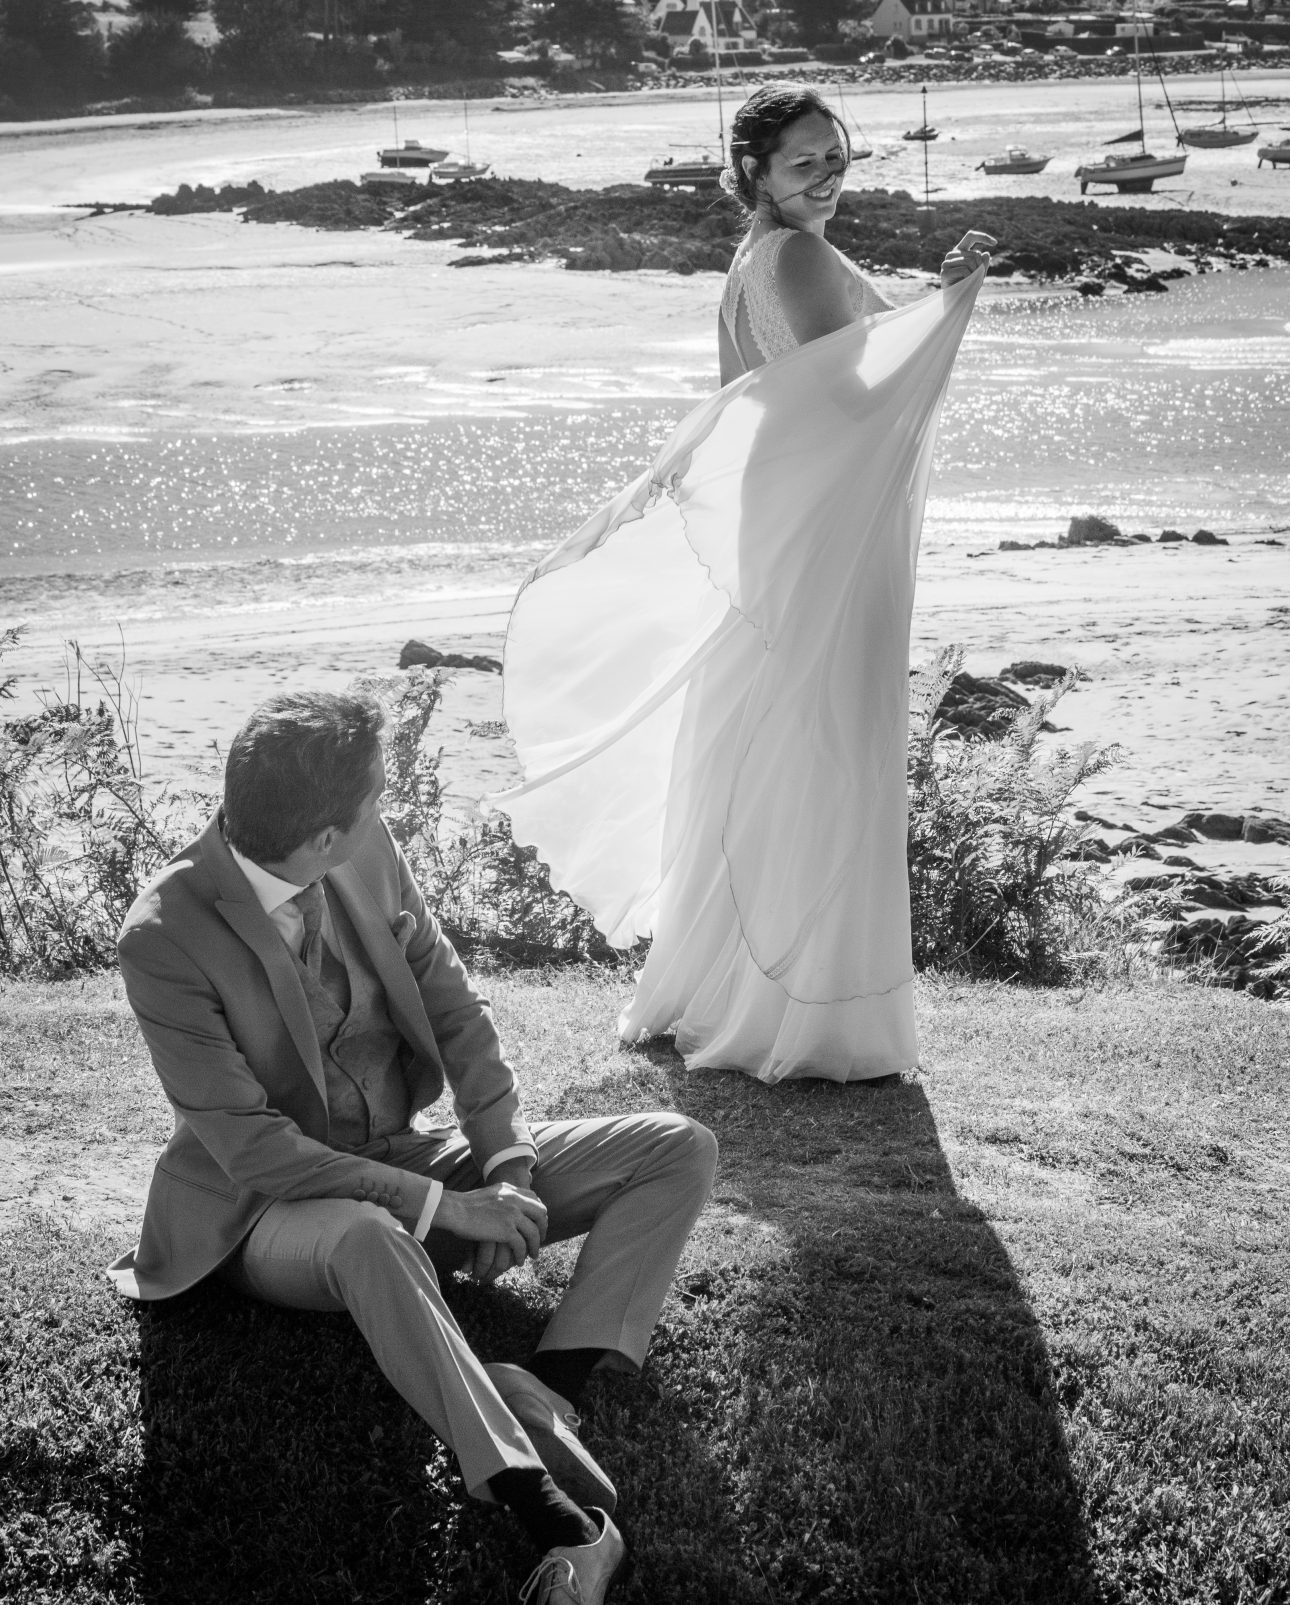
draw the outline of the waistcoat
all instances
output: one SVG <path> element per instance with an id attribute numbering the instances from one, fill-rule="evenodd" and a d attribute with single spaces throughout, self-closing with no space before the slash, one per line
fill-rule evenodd
<path id="1" fill-rule="evenodd" d="M 384 989 L 338 899 L 328 896 L 327 906 L 332 932 L 343 958 L 338 960 L 325 938 L 322 945 L 321 984 L 312 977 L 298 956 L 293 956 L 317 1035 L 325 1077 L 331 1147 L 348 1151 L 407 1128 L 411 1116 L 410 1097 L 403 1071 L 413 1054 L 390 1018 Z"/>

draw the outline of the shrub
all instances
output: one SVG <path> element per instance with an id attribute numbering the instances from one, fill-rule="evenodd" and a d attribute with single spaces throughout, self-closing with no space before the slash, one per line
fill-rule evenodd
<path id="1" fill-rule="evenodd" d="M 963 648 L 947 648 L 912 678 L 912 723 L 908 763 L 910 811 L 908 851 L 915 964 L 922 969 L 943 969 L 1008 979 L 1059 981 L 1079 965 L 1071 944 L 1101 909 L 1091 870 L 1068 857 L 1087 831 L 1067 811 L 1072 792 L 1116 761 L 1118 750 L 1087 744 L 1040 753 L 1040 729 L 1054 705 L 1075 683 L 1074 671 L 1035 704 L 1005 716 L 998 739 L 965 739 L 936 713 L 963 660 Z"/>
<path id="2" fill-rule="evenodd" d="M 588 958 L 614 962 L 620 957 L 605 941 L 587 913 L 550 883 L 548 871 L 533 848 L 515 844 L 504 816 L 465 823 L 453 831 L 443 817 L 443 795 L 438 772 L 442 752 L 427 746 L 427 732 L 442 699 L 442 675 L 416 666 L 405 673 L 361 681 L 360 686 L 382 697 L 391 715 L 386 754 L 387 792 L 383 808 L 385 818 L 445 929 L 457 947 L 466 953 L 482 948 L 528 963 L 568 962 Z"/>
<path id="3" fill-rule="evenodd" d="M 123 679 L 123 668 L 95 669 L 71 643 L 67 694 L 45 693 L 37 714 L 0 720 L 0 972 L 59 975 L 98 968 L 114 962 L 116 932 L 139 887 L 171 856 L 190 832 L 196 816 L 195 799 L 184 799 L 165 788 L 145 789 L 137 736 L 137 701 Z M 0 657 L 18 645 L 22 631 L 8 628 L 0 636 Z M 14 678 L 0 679 L 0 697 L 13 697 Z"/>

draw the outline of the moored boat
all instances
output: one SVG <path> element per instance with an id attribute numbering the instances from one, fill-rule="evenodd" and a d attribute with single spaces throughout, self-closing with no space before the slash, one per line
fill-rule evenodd
<path id="1" fill-rule="evenodd" d="M 928 142 L 936 140 L 939 136 L 939 130 L 933 126 L 927 125 L 905 131 L 901 136 L 903 140 L 908 141 Z"/>
<path id="2" fill-rule="evenodd" d="M 491 163 L 473 161 L 468 157 L 451 157 L 436 163 L 430 168 L 430 177 L 436 182 L 447 182 L 485 177 L 491 172 Z"/>
<path id="3" fill-rule="evenodd" d="M 380 149 L 377 154 L 381 167 L 394 169 L 428 167 L 445 160 L 449 154 L 448 150 L 430 147 L 413 138 L 397 145 Z"/>
<path id="4" fill-rule="evenodd" d="M 1090 185 L 1104 185 L 1122 192 L 1146 192 L 1151 190 L 1156 180 L 1181 175 L 1185 169 L 1187 156 L 1185 152 L 1160 158 L 1146 151 L 1138 35 L 1135 30 L 1133 37 L 1133 51 L 1139 125 L 1131 133 L 1108 140 L 1106 144 L 1138 143 L 1139 149 L 1134 154 L 1109 154 L 1100 161 L 1082 164 L 1074 170 L 1081 194 L 1085 194 Z M 1168 92 L 1157 62 L 1157 74 L 1176 134 L 1179 133 Z"/>
<path id="5" fill-rule="evenodd" d="M 1286 165 L 1290 166 L 1290 139 L 1261 147 L 1257 151 L 1259 168 L 1266 161 L 1272 166 Z"/>
<path id="6" fill-rule="evenodd" d="M 389 190 L 416 187 L 420 181 L 411 173 L 406 171 L 393 169 L 381 169 L 360 174 L 360 186 L 367 189 L 385 189 Z"/>
<path id="7" fill-rule="evenodd" d="M 1111 186 L 1122 192 L 1150 192 L 1156 179 L 1177 176 L 1184 172 L 1187 159 L 1186 153 L 1158 158 L 1144 149 L 1140 153 L 1108 155 L 1099 162 L 1082 164 L 1076 168 L 1075 175 L 1079 182 L 1081 194 L 1085 194 L 1090 184 Z"/>
<path id="8" fill-rule="evenodd" d="M 1032 174 L 1042 172 L 1052 157 L 1045 155 L 1034 155 L 1022 146 L 1008 146 L 1004 152 L 987 157 L 977 166 L 989 176 L 1015 174 Z"/>
<path id="9" fill-rule="evenodd" d="M 722 161 L 707 151 L 701 151 L 677 157 L 655 157 L 644 176 L 644 182 L 657 187 L 706 189 L 718 186 L 723 167 Z"/>
<path id="10" fill-rule="evenodd" d="M 1218 122 L 1180 129 L 1178 136 L 1182 143 L 1193 148 L 1225 148 L 1249 144 L 1258 138 L 1259 130 L 1234 78 L 1233 84 L 1249 119 L 1249 128 L 1229 125 L 1227 113 L 1226 80 L 1228 69 L 1221 66 L 1219 76 L 1220 98 L 1220 116 Z"/>

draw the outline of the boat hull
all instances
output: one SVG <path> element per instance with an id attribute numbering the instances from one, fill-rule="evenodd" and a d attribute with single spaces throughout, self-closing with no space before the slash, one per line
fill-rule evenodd
<path id="1" fill-rule="evenodd" d="M 718 187 L 723 169 L 722 165 L 715 162 L 691 162 L 680 161 L 669 164 L 655 164 L 648 169 L 644 177 L 645 182 L 656 187 L 705 189 Z"/>
<path id="2" fill-rule="evenodd" d="M 1074 175 L 1079 182 L 1081 194 L 1085 193 L 1090 185 L 1113 187 L 1122 192 L 1149 192 L 1156 180 L 1180 175 L 1184 171 L 1187 159 L 1185 155 L 1161 158 L 1149 156 L 1125 158 L 1078 166 Z"/>
<path id="3" fill-rule="evenodd" d="M 1265 160 L 1273 166 L 1284 165 L 1290 166 L 1290 143 L 1279 145 L 1260 147 L 1257 153 L 1258 157 L 1258 164 L 1261 168 Z"/>
<path id="4" fill-rule="evenodd" d="M 380 167 L 394 169 L 429 167 L 446 159 L 449 153 L 446 149 L 440 150 L 424 147 L 403 147 L 385 148 L 377 152 Z"/>
<path id="5" fill-rule="evenodd" d="M 1039 173 L 1043 171 L 1051 158 L 1043 157 L 1023 160 L 1007 161 L 993 161 L 987 160 L 980 164 L 983 171 L 989 176 Z"/>
<path id="6" fill-rule="evenodd" d="M 1251 144 L 1258 136 L 1258 129 L 1243 130 L 1215 128 L 1181 129 L 1179 137 L 1185 145 L 1195 148 L 1225 148 Z"/>

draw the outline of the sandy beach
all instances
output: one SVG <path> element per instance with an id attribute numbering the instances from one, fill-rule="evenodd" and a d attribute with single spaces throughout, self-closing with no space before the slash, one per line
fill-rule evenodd
<path id="1" fill-rule="evenodd" d="M 413 636 L 443 649 L 498 652 L 515 579 L 459 572 L 453 584 L 400 567 L 388 594 L 270 594 L 244 606 L 217 595 L 172 617 L 153 607 L 122 623 L 106 607 L 41 600 L 65 567 L 84 581 L 111 558 L 78 549 L 48 560 L 18 538 L 30 498 L 47 492 L 24 469 L 32 443 L 136 442 L 233 435 L 298 439 L 303 431 L 539 420 L 577 408 L 609 421 L 630 402 L 657 408 L 656 437 L 712 387 L 717 278 L 648 273 L 570 275 L 553 266 L 449 268 L 454 249 L 376 233 L 325 235 L 287 226 L 253 227 L 225 215 L 167 218 L 58 209 L 75 200 L 125 198 L 170 182 L 256 177 L 266 166 L 334 176 L 339 162 L 331 113 L 319 119 L 228 118 L 162 132 L 163 154 L 144 128 L 0 131 L 0 170 L 13 177 L 0 218 L 0 301 L 14 334 L 0 381 L 0 509 L 12 538 L 0 546 L 0 622 L 26 623 L 20 694 L 60 683 L 65 641 L 74 636 L 91 659 L 118 660 L 138 683 L 144 751 L 155 774 L 210 788 L 222 748 L 247 707 L 269 690 L 393 671 L 402 643 Z M 914 660 L 959 641 L 978 675 L 1027 657 L 1080 666 L 1090 678 L 1058 710 L 1063 739 L 1122 743 L 1126 761 L 1091 787 L 1087 807 L 1149 827 L 1193 808 L 1290 813 L 1290 546 L 1269 544 L 1290 521 L 1285 457 L 1251 480 L 1223 545 L 999 552 L 996 523 L 1031 539 L 1057 540 L 1073 513 L 1103 512 L 1156 537 L 1167 514 L 1189 533 L 1224 509 L 1222 431 L 1242 427 L 1239 405 L 1274 443 L 1290 420 L 1290 274 L 1244 274 L 1220 331 L 1170 345 L 1112 308 L 1064 307 L 1012 285 L 988 285 L 947 406 L 945 474 L 934 485 L 914 625 Z M 1265 364 L 1265 388 L 1228 399 L 1226 416 L 1177 419 L 1174 434 L 1198 429 L 1194 471 L 1153 482 L 1151 447 L 1106 504 L 1096 448 L 1081 460 L 1078 433 L 1098 423 L 1097 403 L 1131 334 L 1163 374 L 1182 371 L 1222 403 L 1231 370 Z M 470 724 L 500 713 L 498 677 L 457 673 L 443 714 L 444 775 L 463 812 L 512 774 L 506 743 L 471 735 Z M 1009 400 L 1032 381 L 1020 334 L 1047 317 L 1085 381 L 1052 416 L 1050 444 L 1007 438 Z M 570 493 L 569 528 L 644 464 L 604 450 Z M 524 475 L 498 488 L 521 533 L 534 496 L 559 497 L 567 464 L 540 454 Z M 992 456 L 958 460 L 955 445 L 979 412 L 1003 443 Z M 1288 868 L 1286 853 L 1242 844 L 1206 849 L 1243 868 Z M 1064 501 L 1030 485 L 1036 460 L 1065 451 Z M 299 150 L 255 163 L 253 150 L 280 121 Z M 629 106 L 612 114 L 646 140 L 663 108 Z M 489 478 L 490 460 L 464 458 L 453 470 L 465 495 Z M 538 546 L 563 531 L 548 512 L 534 524 Z M 179 556 L 140 558 L 139 574 L 156 574 Z M 892 281 L 898 298 L 926 293 L 920 280 Z M 272 545 L 271 515 L 248 535 Z M 1187 312 L 1190 286 L 1162 298 Z M 979 511 L 1014 498 L 992 525 Z M 538 128 L 546 112 L 506 121 Z"/>

